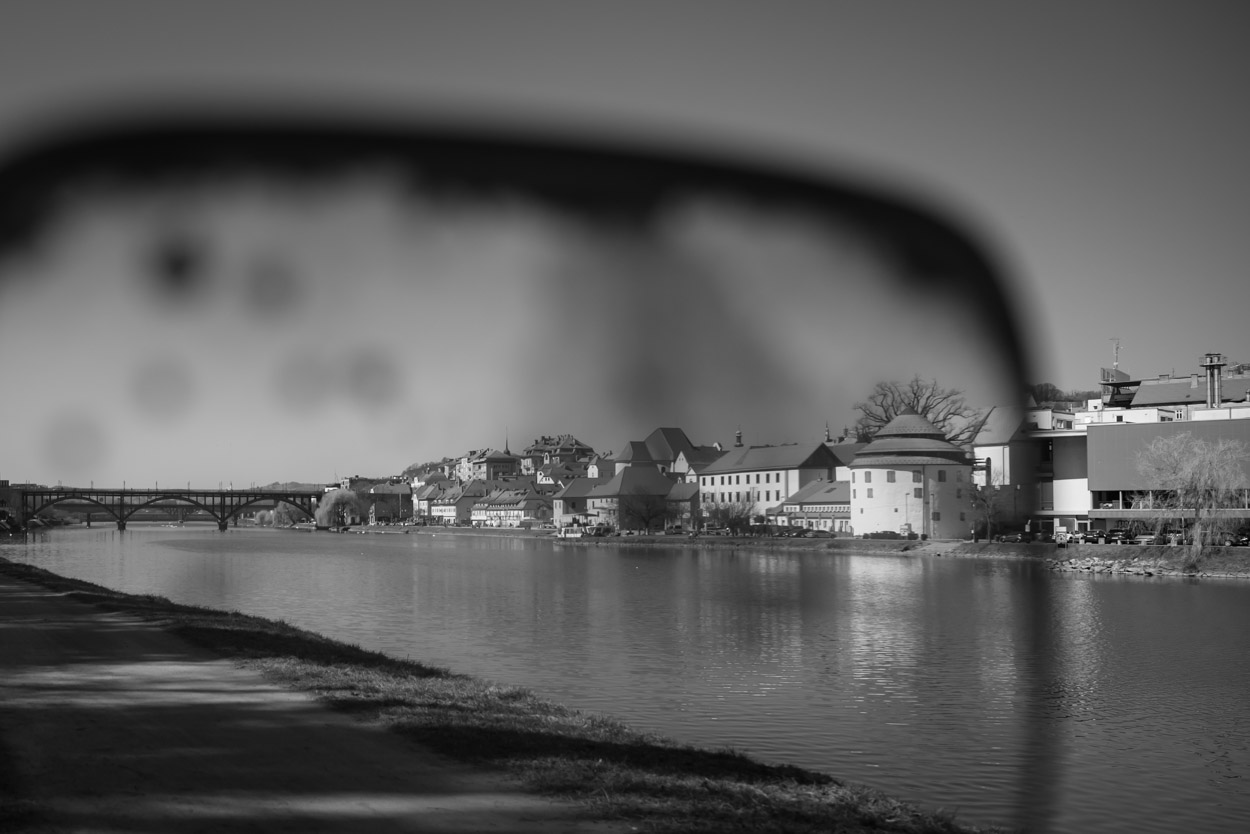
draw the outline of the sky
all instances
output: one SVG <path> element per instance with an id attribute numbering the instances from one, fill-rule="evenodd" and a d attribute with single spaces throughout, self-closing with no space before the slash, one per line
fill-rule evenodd
<path id="1" fill-rule="evenodd" d="M 0 154 L 54 122 L 152 102 L 215 106 L 268 101 L 543 126 L 735 152 L 916 192 L 974 229 L 1001 266 L 1038 379 L 1069 389 L 1090 389 L 1119 346 L 1119 367 L 1136 376 L 1191 372 L 1207 350 L 1250 362 L 1249 297 L 1242 260 L 1250 135 L 1243 94 L 1250 58 L 1240 43 L 1248 14 L 1238 2 L 1158 2 L 885 4 L 865 2 L 716 3 L 246 2 L 8 2 L 0 41 Z M 483 205 L 456 215 L 396 201 L 386 184 L 363 177 L 305 204 L 292 195 L 214 194 L 193 219 L 221 245 L 214 292 L 190 316 L 133 293 L 134 254 L 169 204 L 149 196 L 98 204 L 61 225 L 43 252 L 0 273 L 0 359 L 10 380 L 0 401 L 0 479 L 54 483 L 216 485 L 390 474 L 416 461 L 509 442 L 514 452 L 539 434 L 567 432 L 608 451 L 661 425 L 681 424 L 696 442 L 729 442 L 740 427 L 748 443 L 818 441 L 827 420 L 836 434 L 875 379 L 936 375 L 987 405 L 1002 393 L 988 348 L 974 344 L 958 311 L 892 294 L 861 295 L 884 266 L 854 240 L 811 233 L 803 218 L 762 220 L 739 206 L 681 205 L 652 239 L 627 239 L 540 212 Z M 417 258 L 431 273 L 419 309 L 386 289 Z M 639 277 L 658 295 L 680 287 L 662 313 L 619 288 Z M 865 277 L 828 289 L 803 278 L 833 269 Z M 270 304 L 301 287 L 318 286 L 314 304 Z M 101 373 L 101 355 L 123 357 L 122 371 Z M 749 383 L 736 385 L 724 367 L 750 369 Z M 494 370 L 491 375 L 448 373 L 447 365 Z M 482 320 L 482 308 L 527 312 Z M 413 244 L 414 216 L 429 234 Z"/>

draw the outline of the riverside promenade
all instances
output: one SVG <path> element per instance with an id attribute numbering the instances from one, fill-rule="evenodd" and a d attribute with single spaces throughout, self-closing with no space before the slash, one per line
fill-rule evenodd
<path id="1" fill-rule="evenodd" d="M 279 686 L 143 620 L 101 608 L 0 572 L 0 830 L 7 832 L 604 832 L 630 829 L 580 820 L 574 808 L 522 792 L 502 777 L 454 763 L 397 735 L 320 706 L 311 696 Z"/>

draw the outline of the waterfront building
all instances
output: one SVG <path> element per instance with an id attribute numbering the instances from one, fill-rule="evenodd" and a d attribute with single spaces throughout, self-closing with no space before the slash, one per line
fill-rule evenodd
<path id="1" fill-rule="evenodd" d="M 965 451 L 951 442 L 926 418 L 908 407 L 878 431 L 870 442 L 856 454 L 851 465 L 851 525 L 853 532 L 860 535 L 881 532 L 913 533 L 931 538 L 966 538 L 971 526 L 972 461 Z"/>
<path id="2" fill-rule="evenodd" d="M 821 443 L 800 445 L 734 447 L 704 468 L 698 476 L 701 506 L 750 503 L 750 515 L 762 517 L 768 508 L 776 505 L 810 483 L 833 480 L 838 461 L 828 447 Z"/>
<path id="3" fill-rule="evenodd" d="M 529 520 L 548 521 L 552 515 L 552 498 L 534 489 L 532 483 L 503 485 L 478 498 L 471 506 L 470 519 L 474 526 L 514 528 Z"/>
<path id="4" fill-rule="evenodd" d="M 500 488 L 502 483 L 475 479 L 449 487 L 431 501 L 430 514 L 438 523 L 449 525 L 467 524 L 471 519 L 473 504 L 492 491 Z"/>
<path id="5" fill-rule="evenodd" d="M 596 517 L 590 515 L 589 496 L 595 489 L 609 482 L 611 477 L 585 477 L 575 479 L 569 482 L 553 496 L 553 520 L 558 528 L 572 525 L 583 526 L 598 522 Z"/>
<path id="6" fill-rule="evenodd" d="M 404 481 L 389 481 L 368 487 L 367 492 L 357 493 L 367 506 L 367 518 L 369 524 L 396 522 L 409 518 L 412 490 L 411 485 Z"/>
<path id="7" fill-rule="evenodd" d="M 624 467 L 604 483 L 591 490 L 586 496 L 587 507 L 585 515 L 589 523 L 602 523 L 614 528 L 627 529 L 637 526 L 631 519 L 638 512 L 631 512 L 629 504 L 646 505 L 649 510 L 655 507 L 656 502 L 663 502 L 667 509 L 664 514 L 671 519 L 674 514 L 682 511 L 683 507 L 668 505 L 670 498 L 679 504 L 691 501 L 684 490 L 674 493 L 674 489 L 679 483 L 677 478 L 670 473 L 661 472 L 658 468 L 644 465 Z M 697 513 L 698 507 L 684 509 L 687 514 Z"/>
<path id="8" fill-rule="evenodd" d="M 851 529 L 849 473 L 847 481 L 836 480 L 831 482 L 820 480 L 808 484 L 790 496 L 777 506 L 769 509 L 766 514 L 769 524 L 827 531 L 834 533 L 849 533 Z"/>
<path id="9" fill-rule="evenodd" d="M 1232 439 L 1250 443 L 1250 376 L 1246 365 L 1230 365 L 1222 354 L 1208 353 L 1199 358 L 1199 371 L 1183 377 L 1168 373 L 1149 378 L 1133 377 L 1116 367 L 1099 371 L 1102 396 L 1079 404 L 1029 404 L 1023 408 L 999 407 L 992 409 L 972 448 L 979 465 L 977 480 L 1007 490 L 1011 499 L 999 501 L 1004 516 L 1014 510 L 1017 524 L 1022 513 L 1035 522 L 1034 530 L 1046 533 L 1104 530 L 1144 523 L 1147 514 L 1141 505 L 1159 485 L 1146 483 L 1137 472 L 1137 456 L 1153 439 L 1187 433 L 1204 440 Z"/>

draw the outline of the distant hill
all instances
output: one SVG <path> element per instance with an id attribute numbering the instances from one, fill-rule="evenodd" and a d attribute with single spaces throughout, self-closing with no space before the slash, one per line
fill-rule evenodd
<path id="1" fill-rule="evenodd" d="M 320 492 L 324 490 L 326 484 L 316 483 L 288 482 L 273 482 L 262 487 L 262 489 L 271 490 L 312 491 Z"/>

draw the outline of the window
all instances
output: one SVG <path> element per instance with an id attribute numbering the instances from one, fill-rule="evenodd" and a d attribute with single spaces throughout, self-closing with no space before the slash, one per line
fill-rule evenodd
<path id="1" fill-rule="evenodd" d="M 920 483 L 922 480 L 921 472 L 917 470 L 912 472 L 913 478 L 913 483 Z"/>
<path id="2" fill-rule="evenodd" d="M 957 488 L 956 493 L 956 497 L 957 499 L 962 498 L 962 489 Z"/>
<path id="3" fill-rule="evenodd" d="M 947 480 L 946 475 L 946 470 L 938 470 L 938 476 L 937 480 L 940 482 L 944 482 Z"/>
<path id="4" fill-rule="evenodd" d="M 760 474 L 757 473 L 755 476 L 755 483 L 758 484 L 760 483 Z"/>
<path id="5" fill-rule="evenodd" d="M 886 474 L 887 482 L 892 483 L 896 482 L 896 472 L 892 470 L 888 470 Z"/>
<path id="6" fill-rule="evenodd" d="M 852 497 L 855 498 L 857 497 L 857 490 L 853 489 L 852 493 Z"/>
<path id="7" fill-rule="evenodd" d="M 769 483 L 770 481 L 770 473 L 765 473 L 765 483 Z"/>
<path id="8" fill-rule="evenodd" d="M 852 471 L 852 483 L 856 483 L 856 472 Z"/>
<path id="9" fill-rule="evenodd" d="M 962 511 L 960 514 L 960 520 L 961 522 L 966 520 L 964 511 L 963 513 Z"/>
<path id="10" fill-rule="evenodd" d="M 963 478 L 963 474 L 962 470 L 956 470 L 956 482 L 962 482 Z"/>
<path id="11" fill-rule="evenodd" d="M 923 498 L 923 492 L 922 488 L 914 488 L 914 498 Z"/>
<path id="12" fill-rule="evenodd" d="M 940 521 L 941 517 L 940 512 L 934 511 L 932 514 L 932 520 L 936 521 Z"/>
<path id="13" fill-rule="evenodd" d="M 868 487 L 867 492 L 867 498 L 871 499 L 872 497 L 873 499 L 873 489 Z"/>
<path id="14" fill-rule="evenodd" d="M 871 471 L 865 471 L 865 483 L 872 483 Z"/>

